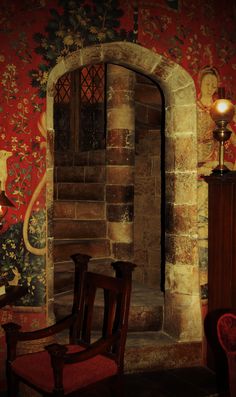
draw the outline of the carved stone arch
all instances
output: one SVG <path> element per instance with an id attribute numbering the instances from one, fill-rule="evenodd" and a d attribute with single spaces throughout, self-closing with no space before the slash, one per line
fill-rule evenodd
<path id="1" fill-rule="evenodd" d="M 50 72 L 47 87 L 47 129 L 48 133 L 47 146 L 47 214 L 48 218 L 47 239 L 48 246 L 47 267 L 48 280 L 47 285 L 47 307 L 50 318 L 53 312 L 53 261 L 52 256 L 53 236 L 52 232 L 53 178 L 53 114 L 54 88 L 57 81 L 63 74 L 84 66 L 102 62 L 115 64 L 129 68 L 145 75 L 158 83 L 164 93 L 165 101 L 165 113 L 166 169 L 165 173 L 166 183 L 166 203 L 168 219 L 166 230 L 166 271 L 164 331 L 181 341 L 196 341 L 202 339 L 202 321 L 201 314 L 198 257 L 197 188 L 197 110 L 195 85 L 190 75 L 179 65 L 161 55 L 156 53 L 137 44 L 124 42 L 114 42 L 84 48 L 69 55 L 59 62 Z"/>

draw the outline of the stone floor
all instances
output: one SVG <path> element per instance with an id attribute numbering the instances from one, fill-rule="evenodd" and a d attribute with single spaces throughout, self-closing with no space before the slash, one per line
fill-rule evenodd
<path id="1" fill-rule="evenodd" d="M 224 395 L 217 392 L 216 379 L 214 373 L 205 367 L 199 367 L 169 369 L 156 371 L 128 374 L 125 377 L 125 384 L 126 392 L 125 397 L 212 397 L 221 396 L 227 397 L 226 392 Z"/>
<path id="2" fill-rule="evenodd" d="M 127 374 L 125 376 L 125 397 L 217 397 L 219 396 L 230 397 L 226 394 L 218 394 L 217 391 L 215 375 L 211 371 L 204 367 L 192 367 L 190 368 L 182 368 L 139 373 Z M 0 393 L 0 397 L 6 397 L 6 393 Z"/>

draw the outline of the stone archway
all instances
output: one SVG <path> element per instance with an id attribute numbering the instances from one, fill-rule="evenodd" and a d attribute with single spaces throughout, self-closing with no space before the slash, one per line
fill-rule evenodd
<path id="1" fill-rule="evenodd" d="M 54 67 L 49 76 L 47 90 L 47 127 L 48 135 L 47 176 L 47 213 L 48 217 L 47 242 L 48 246 L 47 269 L 48 278 L 47 285 L 47 307 L 50 319 L 53 312 L 53 259 L 52 255 L 53 239 L 52 229 L 53 181 L 53 139 L 54 135 L 53 122 L 54 88 L 57 81 L 62 75 L 83 66 L 100 62 L 111 63 L 126 67 L 146 75 L 159 84 L 164 93 L 166 106 L 166 125 L 165 129 L 166 149 L 165 155 L 166 159 L 166 198 L 167 216 L 166 239 L 166 271 L 164 331 L 181 341 L 196 341 L 202 339 L 202 322 L 200 304 L 200 295 L 198 257 L 197 210 L 197 157 L 196 98 L 194 82 L 191 77 L 182 67 L 166 58 L 136 44 L 123 42 L 115 42 L 88 47 L 72 53 Z"/>

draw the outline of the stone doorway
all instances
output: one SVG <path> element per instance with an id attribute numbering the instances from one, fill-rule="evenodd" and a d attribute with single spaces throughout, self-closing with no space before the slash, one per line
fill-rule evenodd
<path id="1" fill-rule="evenodd" d="M 180 66 L 161 56 L 136 44 L 128 43 L 111 43 L 98 46 L 89 47 L 72 54 L 59 63 L 50 73 L 47 94 L 48 161 L 48 188 L 47 201 L 49 226 L 52 214 L 53 199 L 51 190 L 53 173 L 53 163 L 52 158 L 54 129 L 53 128 L 53 112 L 54 86 L 58 78 L 67 72 L 87 64 L 103 62 L 112 63 L 126 67 L 149 77 L 162 88 L 165 98 L 165 112 L 166 118 L 165 137 L 166 147 L 165 152 L 166 164 L 165 173 L 166 195 L 166 209 L 167 217 L 165 239 L 165 278 L 164 331 L 180 341 L 200 341 L 202 337 L 202 323 L 200 307 L 200 293 L 198 271 L 197 209 L 197 163 L 196 108 L 195 87 L 191 78 Z M 48 309 L 52 314 L 53 302 L 53 290 L 52 286 L 53 270 L 53 260 L 52 249 L 48 249 L 49 255 L 47 259 L 48 273 Z M 53 246 L 53 232 L 48 227 L 48 248 Z"/>

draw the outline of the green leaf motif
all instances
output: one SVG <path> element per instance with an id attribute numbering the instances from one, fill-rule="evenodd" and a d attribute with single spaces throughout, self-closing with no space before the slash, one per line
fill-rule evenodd
<path id="1" fill-rule="evenodd" d="M 46 27 L 46 35 L 37 32 L 33 37 L 35 41 L 38 45 L 35 50 L 36 53 L 42 56 L 46 63 L 40 64 L 37 71 L 32 69 L 29 73 L 33 87 L 38 87 L 38 94 L 40 98 L 45 97 L 46 89 L 46 84 L 45 79 L 41 77 L 41 72 L 48 71 L 53 68 L 59 59 L 64 56 L 85 46 L 97 43 L 124 40 L 128 40 L 132 41 L 133 37 L 133 31 L 128 32 L 120 28 L 120 20 L 123 15 L 123 11 L 119 6 L 119 0 L 102 0 L 98 1 L 94 0 L 91 5 L 86 4 L 86 1 L 74 0 L 75 1 L 59 0 L 57 4 L 63 8 L 61 15 L 56 9 L 50 9 L 50 14 L 51 18 Z"/>

